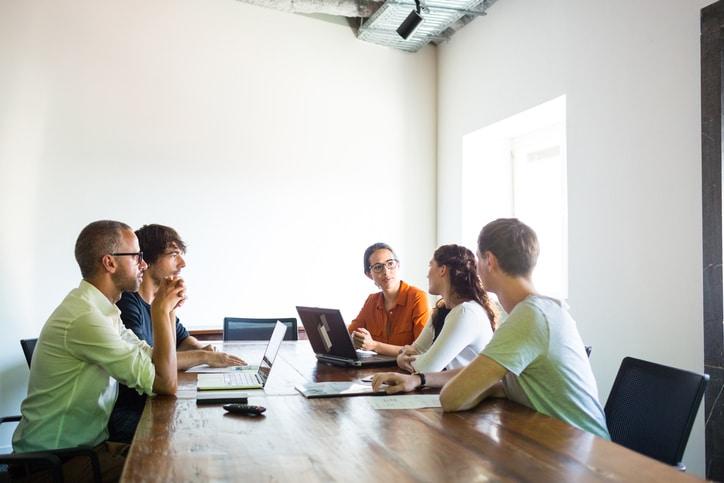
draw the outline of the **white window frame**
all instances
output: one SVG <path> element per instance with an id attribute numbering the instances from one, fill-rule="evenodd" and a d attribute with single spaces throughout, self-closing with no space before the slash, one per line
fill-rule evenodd
<path id="1" fill-rule="evenodd" d="M 480 228 L 486 223 L 494 219 L 504 217 L 517 217 L 537 231 L 541 242 L 541 255 L 539 259 L 538 270 L 533 273 L 534 282 L 542 293 L 565 300 L 568 296 L 568 230 L 565 95 L 463 136 L 462 189 L 462 229 L 461 238 L 467 246 L 475 247 Z M 528 171 L 532 172 L 541 167 L 524 163 L 550 158 L 551 166 L 558 173 L 550 173 L 547 182 L 536 187 L 538 197 L 545 193 L 552 207 L 560 206 L 558 215 L 545 226 L 536 228 L 542 214 L 534 217 L 535 207 L 529 210 L 530 219 L 526 220 L 525 210 L 520 206 L 522 181 L 515 178 Z M 557 151 L 559 156 L 558 160 L 549 157 Z M 516 200 L 516 185 L 519 192 Z M 545 192 L 548 185 L 552 188 Z"/>

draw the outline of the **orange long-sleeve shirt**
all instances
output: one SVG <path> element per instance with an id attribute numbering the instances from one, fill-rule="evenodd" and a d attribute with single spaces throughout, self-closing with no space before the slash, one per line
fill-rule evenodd
<path id="1" fill-rule="evenodd" d="M 375 341 L 396 345 L 404 345 L 411 344 L 422 331 L 429 318 L 430 310 L 427 301 L 427 297 L 425 292 L 401 280 L 396 305 L 391 311 L 385 311 L 384 294 L 380 292 L 369 295 L 359 314 L 351 323 L 348 329 L 350 333 L 359 328 L 364 328 L 368 330 Z"/>

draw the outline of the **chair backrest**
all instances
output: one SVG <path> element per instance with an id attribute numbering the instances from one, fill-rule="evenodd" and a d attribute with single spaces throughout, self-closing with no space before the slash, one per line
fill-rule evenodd
<path id="1" fill-rule="evenodd" d="M 709 378 L 708 374 L 699 374 L 633 358 L 625 357 L 622 363 L 605 406 L 605 414 L 612 441 L 668 464 L 682 468 L 681 460 L 699 407 Z"/>
<path id="2" fill-rule="evenodd" d="M 288 329 L 283 340 L 298 340 L 297 323 L 297 318 L 247 318 L 225 317 L 224 322 L 223 341 L 242 340 L 270 340 L 277 319 L 286 325 Z"/>
<path id="3" fill-rule="evenodd" d="M 28 365 L 30 367 L 33 353 L 38 339 L 34 338 L 35 339 L 20 339 L 20 343 Z"/>

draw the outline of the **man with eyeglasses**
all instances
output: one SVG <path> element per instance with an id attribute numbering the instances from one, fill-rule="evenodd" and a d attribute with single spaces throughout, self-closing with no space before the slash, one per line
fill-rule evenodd
<path id="1" fill-rule="evenodd" d="M 33 355 L 27 396 L 21 406 L 22 418 L 13 436 L 13 448 L 16 453 L 74 447 L 82 445 L 93 447 L 99 458 L 104 481 L 113 481 L 120 477 L 128 445 L 108 442 L 108 420 L 118 393 L 119 382 L 146 394 L 175 394 L 177 386 L 177 370 L 174 331 L 175 311 L 186 300 L 183 279 L 171 275 L 162 281 L 151 309 L 154 315 L 152 348 L 123 326 L 116 303 L 124 291 L 136 291 L 140 286 L 146 266 L 134 232 L 127 224 L 105 220 L 91 223 L 82 230 L 75 245 L 75 255 L 83 278 L 78 288 L 72 290 L 53 313 L 43 327 Z M 76 457 L 65 463 L 63 469 L 65 481 L 85 481 L 91 479 L 89 458 Z M 44 479 L 43 475 L 33 474 L 33 478 Z"/>
<path id="2" fill-rule="evenodd" d="M 184 258 L 186 245 L 174 228 L 157 224 L 149 224 L 144 226 L 135 232 L 148 267 L 138 290 L 125 292 L 117 303 L 124 325 L 149 344 L 153 346 L 153 326 L 151 306 L 162 282 L 168 276 L 178 276 L 186 264 Z M 201 364 L 207 364 L 213 367 L 223 367 L 247 364 L 240 358 L 231 354 L 216 351 L 213 345 L 205 345 L 189 334 L 177 317 L 175 321 L 176 339 L 176 353 L 178 369 L 183 370 Z M 134 434 L 145 404 L 146 396 L 129 387 L 120 385 L 118 398 L 109 422 L 109 431 L 112 440 L 130 443 Z"/>

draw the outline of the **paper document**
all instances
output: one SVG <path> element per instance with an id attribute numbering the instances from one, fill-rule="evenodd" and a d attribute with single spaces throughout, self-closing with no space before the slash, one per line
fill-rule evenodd
<path id="1" fill-rule="evenodd" d="M 438 394 L 424 394 L 422 395 L 382 396 L 374 398 L 369 398 L 368 402 L 373 409 L 410 409 L 433 408 L 441 407 Z"/>
<path id="2" fill-rule="evenodd" d="M 372 395 L 384 393 L 383 389 L 376 393 L 373 391 L 371 385 L 352 382 L 322 382 L 318 383 L 312 383 L 300 385 L 294 388 L 307 398 L 347 396 L 364 395 Z"/>
<path id="3" fill-rule="evenodd" d="M 234 366 L 217 368 L 216 367 L 212 367 L 206 364 L 202 364 L 189 368 L 184 372 L 191 373 L 221 373 L 244 372 L 250 372 L 257 373 L 259 365 Z"/>

